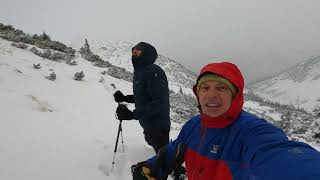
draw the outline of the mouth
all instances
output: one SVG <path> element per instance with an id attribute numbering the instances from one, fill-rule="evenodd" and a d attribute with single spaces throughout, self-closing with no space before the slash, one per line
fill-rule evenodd
<path id="1" fill-rule="evenodd" d="M 208 103 L 207 102 L 206 107 L 211 108 L 217 108 L 221 106 L 221 104 L 215 103 Z"/>

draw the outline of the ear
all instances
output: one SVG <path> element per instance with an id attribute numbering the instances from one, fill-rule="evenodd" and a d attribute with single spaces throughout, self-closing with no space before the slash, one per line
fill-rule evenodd
<path id="1" fill-rule="evenodd" d="M 196 96 L 197 96 L 197 85 L 196 83 L 193 87 L 193 91 Z"/>
<path id="2" fill-rule="evenodd" d="M 193 91 L 197 99 L 198 104 L 198 108 L 201 113 L 201 106 L 199 100 L 199 98 L 197 94 L 197 84 L 193 86 Z"/>

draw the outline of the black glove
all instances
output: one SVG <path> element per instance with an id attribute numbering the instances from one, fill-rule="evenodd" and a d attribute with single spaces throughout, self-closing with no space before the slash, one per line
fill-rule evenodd
<path id="1" fill-rule="evenodd" d="M 139 163 L 131 166 L 131 171 L 133 176 L 133 180 L 155 180 L 157 179 L 153 177 L 149 174 L 151 173 L 150 166 L 145 162 L 141 162 Z"/>
<path id="2" fill-rule="evenodd" d="M 119 120 L 129 120 L 133 119 L 133 112 L 129 110 L 126 106 L 127 105 L 121 104 L 119 104 L 116 110 L 116 113 Z"/>
<path id="3" fill-rule="evenodd" d="M 114 94 L 114 98 L 116 102 L 122 102 L 126 101 L 127 97 L 126 99 L 126 95 L 125 97 L 121 91 L 116 91 Z"/>

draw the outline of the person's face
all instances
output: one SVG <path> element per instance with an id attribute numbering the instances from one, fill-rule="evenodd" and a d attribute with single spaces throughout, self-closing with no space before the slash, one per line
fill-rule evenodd
<path id="1" fill-rule="evenodd" d="M 132 50 L 132 55 L 133 57 L 137 57 L 141 56 L 142 52 L 142 50 L 135 48 Z"/>
<path id="2" fill-rule="evenodd" d="M 223 83 L 211 80 L 201 83 L 198 93 L 199 102 L 201 107 L 202 113 L 203 113 L 211 117 L 217 117 L 227 112 L 231 105 L 232 101 L 232 93 L 228 86 Z"/>

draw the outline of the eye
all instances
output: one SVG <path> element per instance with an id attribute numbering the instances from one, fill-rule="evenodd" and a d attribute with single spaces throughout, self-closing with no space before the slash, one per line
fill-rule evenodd
<path id="1" fill-rule="evenodd" d="M 209 90 L 209 86 L 207 85 L 202 85 L 201 87 L 200 85 L 200 90 L 205 90 L 205 91 Z"/>
<path id="2" fill-rule="evenodd" d="M 219 84 L 216 86 L 217 90 L 222 91 L 228 90 L 228 87 L 224 84 Z"/>

